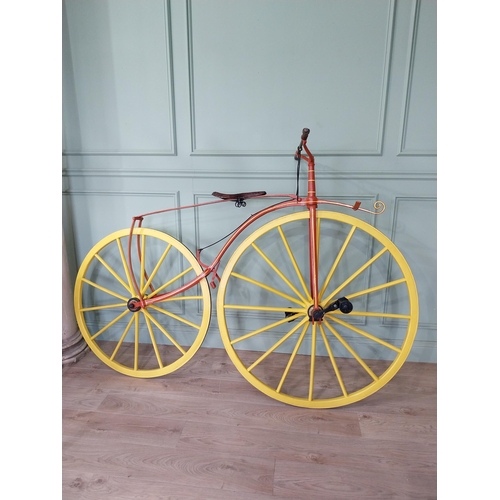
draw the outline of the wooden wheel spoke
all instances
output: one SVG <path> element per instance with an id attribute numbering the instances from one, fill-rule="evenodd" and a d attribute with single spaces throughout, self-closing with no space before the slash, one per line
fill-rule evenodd
<path id="1" fill-rule="evenodd" d="M 172 247 L 172 244 L 169 244 L 163 253 L 155 267 L 152 272 L 147 281 L 141 290 L 141 294 L 144 294 L 146 290 L 151 283 L 158 271 L 161 265 Z"/>
<path id="2" fill-rule="evenodd" d="M 142 310 L 143 314 L 144 313 L 147 326 L 150 336 L 153 347 L 157 360 L 160 369 L 164 367 L 159 351 L 155 336 L 151 326 L 150 321 L 151 316 L 143 309 Z"/>
<path id="3" fill-rule="evenodd" d="M 303 303 L 308 302 L 295 287 L 277 267 L 261 249 L 253 242 L 252 246 L 257 252 L 274 271 L 288 286 L 299 298 Z"/>
<path id="4" fill-rule="evenodd" d="M 138 314 L 134 314 L 135 322 L 135 327 L 134 348 L 134 371 L 138 370 L 139 348 L 139 316 Z"/>
<path id="5" fill-rule="evenodd" d="M 322 301 L 322 305 L 324 304 L 328 304 L 333 298 L 339 294 L 339 292 L 352 282 L 356 278 L 363 272 L 367 269 L 376 261 L 386 252 L 389 250 L 386 246 L 381 250 L 373 257 L 363 265 L 348 278 L 329 295 L 326 299 Z"/>
<path id="6" fill-rule="evenodd" d="M 306 317 L 286 334 L 277 342 L 261 356 L 251 365 L 247 368 L 249 372 L 264 360 L 294 334 L 309 318 Z"/>
<path id="7" fill-rule="evenodd" d="M 401 352 L 401 349 L 389 343 L 384 341 L 379 338 L 374 336 L 369 333 L 346 322 L 342 320 L 337 316 L 331 316 L 331 319 L 337 323 L 369 339 L 398 353 Z"/>
<path id="8" fill-rule="evenodd" d="M 152 293 L 148 295 L 148 298 L 152 298 L 172 284 L 193 270 L 193 267 L 191 266 L 180 273 L 166 283 L 164 284 L 160 287 L 156 289 Z"/>
<path id="9" fill-rule="evenodd" d="M 110 360 L 114 360 L 114 359 L 124 340 L 136 316 L 132 316 L 129 321 L 123 333 L 114 350 L 111 356 L 110 355 Z"/>
<path id="10" fill-rule="evenodd" d="M 342 391 L 345 398 L 348 394 L 346 390 L 345 385 L 342 378 L 332 350 L 328 340 L 324 331 L 323 325 L 320 323 L 320 331 L 331 362 L 333 368 Z"/>
<path id="11" fill-rule="evenodd" d="M 304 326 L 300 336 L 291 354 L 282 376 L 276 390 L 277 394 L 281 392 L 283 385 L 286 379 L 304 338 L 309 327 L 309 323 L 308 320 L 304 322 Z"/>
<path id="12" fill-rule="evenodd" d="M 120 256 L 126 277 L 127 277 L 128 284 L 128 288 L 133 295 L 134 288 L 132 282 L 128 265 L 126 260 L 124 251 L 121 244 L 121 240 L 117 237 L 116 241 Z"/>
<path id="13" fill-rule="evenodd" d="M 89 285 L 106 293 L 122 300 L 127 303 L 128 299 L 128 298 L 113 291 L 108 289 L 109 288 L 104 287 L 85 278 L 82 278 L 82 282 L 86 283 Z"/>
<path id="14" fill-rule="evenodd" d="M 389 282 L 357 292 L 349 294 L 347 297 L 350 300 L 357 297 L 368 294 L 373 293 L 385 289 L 404 283 L 406 283 L 406 279 L 403 278 Z"/>
<path id="15" fill-rule="evenodd" d="M 255 285 L 268 291 L 284 298 L 301 306 L 307 305 L 307 301 L 301 301 L 293 297 L 267 285 L 263 283 L 242 275 L 234 272 L 230 274 L 232 276 L 250 283 Z"/>
<path id="16" fill-rule="evenodd" d="M 126 306 L 127 305 L 122 302 L 120 303 L 110 304 L 99 306 L 94 306 L 81 308 L 80 311 L 85 312 L 95 311 L 100 310 L 104 310 L 122 307 Z"/>
<path id="17" fill-rule="evenodd" d="M 153 322 L 157 327 L 178 350 L 183 354 L 186 352 L 178 343 L 163 327 L 147 310 L 143 309 L 142 310 L 142 311 L 148 320 Z M 166 312 L 155 306 L 149 306 L 157 310 L 161 310 L 159 311 Z"/>
<path id="18" fill-rule="evenodd" d="M 327 276 L 324 282 L 324 284 L 319 294 L 319 300 L 321 300 L 324 293 L 334 273 L 337 268 L 340 261 L 345 252 L 348 245 L 351 240 L 356 228 L 357 227 L 353 226 L 352 227 L 343 244 L 334 262 L 331 267 Z"/>
<path id="19" fill-rule="evenodd" d="M 406 314 L 386 313 L 380 312 L 358 311 L 353 311 L 347 314 L 350 316 L 371 317 L 402 319 L 408 320 L 411 319 L 411 315 Z M 336 311 L 328 313 L 328 317 L 342 316 L 341 310 L 336 310 Z M 349 298 L 351 297 L 346 297 Z"/>
<path id="20" fill-rule="evenodd" d="M 304 279 L 297 264 L 296 260 L 292 252 L 289 244 L 280 225 L 277 229 L 279 231 L 282 241 L 286 249 L 289 256 L 291 262 L 294 268 L 298 278 L 306 295 L 307 301 L 313 301 L 309 291 L 307 287 Z"/>
<path id="21" fill-rule="evenodd" d="M 330 331 L 339 341 L 345 348 L 358 362 L 372 378 L 376 382 L 379 378 L 364 361 L 354 350 L 340 334 L 330 325 L 328 321 L 324 317 L 323 321 L 326 326 Z"/>
<path id="22" fill-rule="evenodd" d="M 91 336 L 91 339 L 94 340 L 103 333 L 109 328 L 119 321 L 130 312 L 127 308 L 125 311 L 124 311 L 118 316 L 111 321 L 105 326 L 100 330 L 98 332 Z"/>
<path id="23" fill-rule="evenodd" d="M 314 382 L 315 378 L 315 370 L 316 348 L 316 341 L 317 323 L 312 323 L 311 347 L 311 351 L 310 374 L 310 379 L 308 399 L 309 401 L 313 401 Z"/>
<path id="24" fill-rule="evenodd" d="M 132 290 L 116 272 L 111 267 L 100 255 L 96 254 L 95 256 L 96 258 L 108 271 L 125 289 L 127 292 L 132 293 Z"/>
<path id="25" fill-rule="evenodd" d="M 264 312 L 277 312 L 299 314 L 306 314 L 307 310 L 304 308 L 278 307 L 262 306 L 258 306 L 230 304 L 225 304 L 223 309 L 244 310 Z"/>
<path id="26" fill-rule="evenodd" d="M 149 307 L 154 310 L 159 312 L 172 318 L 195 329 L 200 329 L 201 325 L 196 324 L 182 317 L 155 305 L 150 305 Z"/>
<path id="27" fill-rule="evenodd" d="M 249 333 L 235 339 L 230 342 L 232 345 L 252 337 L 256 335 L 260 334 L 290 321 L 290 320 L 287 316 L 283 319 L 278 321 L 261 328 L 253 331 Z"/>

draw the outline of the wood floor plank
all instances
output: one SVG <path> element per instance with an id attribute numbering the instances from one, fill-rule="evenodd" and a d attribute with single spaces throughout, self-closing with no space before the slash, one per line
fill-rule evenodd
<path id="1" fill-rule="evenodd" d="M 63 499 L 154 500 L 275 500 L 285 497 L 289 500 L 376 499 L 436 499 L 436 414 L 436 364 L 407 363 L 387 386 L 373 395 L 357 403 L 337 409 L 323 410 L 291 407 L 266 396 L 246 382 L 232 364 L 224 350 L 202 348 L 191 361 L 173 374 L 153 379 L 138 379 L 119 374 L 99 361 L 92 352 L 77 363 L 64 368 L 62 378 L 62 478 Z"/>
<path id="2" fill-rule="evenodd" d="M 326 464 L 339 466 L 383 471 L 389 468 L 406 472 L 424 473 L 435 470 L 436 447 L 429 449 L 429 444 L 394 440 L 388 446 L 384 440 L 367 440 L 354 436 L 346 436 L 303 434 L 297 432 L 260 429 L 253 429 L 245 427 L 231 427 L 220 424 L 208 424 L 188 422 L 185 426 L 177 445 L 177 449 L 205 453 L 211 450 L 233 456 L 251 456 L 272 458 L 280 460 L 319 464 Z"/>
<path id="3" fill-rule="evenodd" d="M 435 474 L 437 465 L 437 444 L 435 443 L 402 440 L 370 439 L 361 438 L 359 441 L 361 444 L 361 452 L 354 457 L 352 462 L 345 462 L 345 465 L 354 468 L 358 467 L 384 471 L 391 470 L 400 470 L 408 473 L 412 472 L 418 474 Z M 341 457 L 343 459 L 352 454 L 355 442 L 351 440 L 346 446 L 346 450 L 342 452 Z"/>
<path id="4" fill-rule="evenodd" d="M 95 410 L 107 396 L 107 394 L 97 389 L 96 390 L 92 384 L 88 387 L 83 386 L 79 390 L 63 385 L 62 392 L 62 408 L 80 409 L 82 411 Z"/>
<path id="5" fill-rule="evenodd" d="M 205 348 L 201 347 L 197 352 L 195 356 L 185 365 L 180 369 L 184 372 L 188 373 L 192 376 L 210 377 L 222 380 L 226 378 L 233 379 L 237 376 L 241 376 L 234 365 L 231 361 L 225 349 L 217 349 Z"/>
<path id="6" fill-rule="evenodd" d="M 188 420 L 206 424 L 219 423 L 230 426 L 239 426 L 282 430 L 289 428 L 302 433 L 328 433 L 345 432 L 358 433 L 358 416 L 318 409 L 296 408 L 284 404 L 274 405 L 261 405 L 253 403 L 243 403 L 222 399 L 203 399 L 188 395 L 155 393 L 154 399 L 149 394 L 126 393 L 117 392 L 108 394 L 99 407 L 98 411 L 120 414 L 162 416 L 167 418 Z"/>
<path id="7" fill-rule="evenodd" d="M 85 368 L 90 369 L 103 370 L 107 370 L 110 368 L 101 361 L 97 357 L 93 352 L 89 350 L 85 356 L 76 363 L 66 366 L 73 369 L 77 367 L 80 369 Z"/>
<path id="8" fill-rule="evenodd" d="M 68 378 L 74 377 L 76 381 L 70 381 L 66 384 L 73 386 L 78 384 L 78 381 L 83 375 L 96 383 L 96 388 L 105 391 L 110 390 L 114 391 L 135 392 L 142 392 L 146 393 L 155 392 L 178 392 L 183 394 L 192 393 L 198 393 L 208 397 L 220 394 L 220 381 L 216 379 L 211 379 L 200 377 L 188 377 L 184 374 L 180 376 L 175 373 L 167 376 L 152 379 L 138 378 L 127 376 L 114 372 L 104 377 L 101 372 L 92 371 L 87 373 L 82 371 L 68 374 Z"/>
<path id="9" fill-rule="evenodd" d="M 62 490 L 64 500 L 94 500 L 98 499 L 115 500 L 241 500 L 276 500 L 275 496 L 271 494 L 211 488 L 207 486 L 180 485 L 160 479 L 154 479 L 138 477 L 130 477 L 126 475 L 96 474 L 84 472 L 72 471 L 64 477 Z M 305 500 L 302 496 L 288 497 L 288 500 Z"/>
<path id="10" fill-rule="evenodd" d="M 386 392 L 382 389 L 372 395 L 354 404 L 342 407 L 342 411 L 359 413 L 368 412 L 372 412 L 396 414 L 402 414 L 426 417 L 436 417 L 437 413 L 437 403 L 436 394 L 399 394 L 392 392 Z"/>
<path id="11" fill-rule="evenodd" d="M 127 477 L 155 480 L 161 480 L 170 484 L 189 485 L 234 491 L 245 491 L 271 494 L 273 487 L 274 461 L 265 458 L 243 457 L 230 457 L 213 453 L 202 454 L 169 449 L 160 446 L 140 445 L 118 441 L 110 436 L 110 439 L 104 439 L 100 436 L 87 435 L 71 447 L 63 448 L 63 479 L 82 471 L 100 475 L 105 469 L 109 474 L 120 475 L 126 473 Z"/>
<path id="12" fill-rule="evenodd" d="M 427 394 L 436 395 L 437 387 L 437 380 L 436 365 L 429 363 L 418 363 L 406 362 L 401 368 L 392 380 L 383 389 L 384 392 L 403 395 L 422 395 Z"/>
<path id="13" fill-rule="evenodd" d="M 376 413 L 360 413 L 360 424 L 363 437 L 392 440 L 399 440 L 403 439 L 407 441 L 432 443 L 436 443 L 437 437 L 436 419 L 433 417 L 424 417 L 420 416 L 416 419 L 414 415 L 400 415 Z"/>
<path id="14" fill-rule="evenodd" d="M 324 500 L 328 498 L 345 500 L 352 499 L 358 500 L 363 499 L 436 499 L 435 488 L 430 480 L 424 483 L 410 482 L 407 473 L 397 470 L 388 469 L 383 473 L 369 469 L 361 470 L 357 468 L 337 467 L 329 465 L 307 464 L 299 464 L 295 462 L 276 461 L 274 495 L 278 497 L 287 497 L 301 492 L 305 498 L 313 500 L 318 499 Z"/>
<path id="15" fill-rule="evenodd" d="M 72 410 L 63 410 L 63 434 L 76 436 L 83 440 L 93 436 L 104 441 L 118 441 L 141 445 L 155 445 L 174 449 L 179 439 L 185 423 L 180 421 L 129 415 L 116 415 L 99 412 L 83 412 Z"/>

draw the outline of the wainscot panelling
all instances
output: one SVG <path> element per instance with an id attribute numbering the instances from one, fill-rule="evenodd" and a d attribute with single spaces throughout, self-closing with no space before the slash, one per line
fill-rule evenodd
<path id="1" fill-rule="evenodd" d="M 155 211 L 179 206 L 179 193 L 173 193 L 147 192 L 147 193 L 124 191 L 89 190 L 83 191 L 73 190 L 66 195 L 70 200 L 73 225 L 79 229 L 75 234 L 75 246 L 77 255 L 82 259 L 93 245 L 112 232 L 122 229 L 130 228 L 133 216 L 140 215 L 150 211 Z M 180 239 L 181 235 L 180 213 L 176 211 L 167 217 L 152 216 L 154 223 L 150 226 L 161 231 L 167 232 Z M 149 218 L 143 227 L 149 227 Z M 94 242 L 89 246 L 90 241 Z"/>
<path id="2" fill-rule="evenodd" d="M 63 37 L 65 77 L 63 81 L 64 119 L 64 150 L 67 155 L 90 154 L 132 155 L 139 154 L 170 155 L 175 154 L 175 117 L 173 103 L 171 34 L 169 1 L 163 0 L 149 0 L 145 3 L 134 0 L 87 0 L 63 2 Z"/>
<path id="3" fill-rule="evenodd" d="M 306 123 L 316 131 L 317 154 L 381 154 L 394 13 L 394 1 L 357 1 L 355 6 L 348 0 L 329 2 L 310 0 L 305 9 L 303 0 L 242 0 L 238 2 L 227 0 L 215 2 L 188 1 L 190 90 L 192 122 L 192 145 L 194 154 L 207 155 L 261 154 L 266 155 L 289 154 L 289 138 L 294 135 L 295 123 Z"/>
<path id="4" fill-rule="evenodd" d="M 436 14 L 437 2 L 433 0 L 414 0 L 412 23 L 410 33 L 411 40 L 409 45 L 407 69 L 405 103 L 404 102 L 401 135 L 401 155 L 413 154 L 418 155 L 435 155 L 437 148 L 437 56 L 436 52 L 437 38 Z"/>
<path id="5" fill-rule="evenodd" d="M 435 217 L 437 200 L 435 197 L 395 197 L 395 215 L 393 221 L 392 239 L 401 251 L 406 255 L 420 291 L 420 317 L 419 326 L 420 330 L 434 331 L 437 326 L 437 298 L 436 291 L 433 285 L 437 279 L 437 262 L 435 249 L 437 245 L 437 226 Z M 415 213 L 419 213 L 419 217 L 414 217 Z"/>
<path id="6" fill-rule="evenodd" d="M 316 155 L 319 196 L 347 203 L 359 201 L 368 209 L 379 198 L 388 208 L 379 216 L 339 209 L 373 224 L 399 246 L 415 275 L 420 299 L 420 324 L 410 360 L 436 362 L 436 99 L 436 12 L 434 0 L 336 0 L 331 2 L 282 0 L 150 0 L 64 0 L 63 7 L 63 217 L 72 277 L 89 250 L 105 235 L 130 226 L 133 216 L 164 209 L 214 200 L 210 193 L 264 190 L 270 193 L 295 193 L 296 164 L 292 157 L 303 127 L 312 128 L 308 144 Z M 231 202 L 147 217 L 143 224 L 175 235 L 191 249 L 207 246 L 226 235 L 253 213 L 276 199 L 250 200 L 246 208 L 236 209 Z M 205 342 L 205 347 L 222 347 L 215 314 Z M 223 242 L 203 250 L 202 260 L 210 263 Z M 306 188 L 305 164 L 301 176 L 301 194 Z M 390 321 L 380 326 L 389 329 L 394 326 Z M 212 292 L 214 305 L 217 289 Z"/>

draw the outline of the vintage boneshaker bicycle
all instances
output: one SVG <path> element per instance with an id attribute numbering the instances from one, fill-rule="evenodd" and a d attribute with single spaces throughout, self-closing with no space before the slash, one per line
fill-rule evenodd
<path id="1" fill-rule="evenodd" d="M 405 259 L 394 243 L 382 232 L 363 220 L 331 209 L 337 207 L 380 216 L 386 205 L 377 200 L 373 210 L 363 209 L 358 201 L 351 205 L 331 200 L 317 198 L 314 157 L 307 145 L 310 129 L 304 128 L 294 156 L 297 163 L 297 189 L 295 194 L 268 194 L 264 191 L 229 194 L 214 192 L 214 201 L 152 212 L 133 217 L 131 227 L 110 234 L 97 243 L 84 258 L 76 279 L 74 303 L 78 325 L 85 340 L 97 357 L 112 369 L 127 376 L 147 378 L 167 375 L 184 366 L 202 345 L 208 330 L 212 313 L 211 288 L 217 288 L 216 313 L 222 342 L 232 362 L 244 378 L 263 394 L 287 404 L 309 408 L 334 408 L 357 402 L 375 393 L 392 379 L 408 357 L 418 327 L 418 296 L 414 277 Z M 200 248 L 193 254 L 181 241 L 161 231 L 142 226 L 146 217 L 172 211 L 230 202 L 239 207 L 245 207 L 248 199 L 283 199 L 254 213 L 228 235 L 212 263 L 202 264 Z M 307 196 L 299 196 L 299 176 L 301 159 L 308 163 Z M 219 276 L 220 261 L 237 239 L 238 245 Z M 245 238 L 249 226 L 268 219 L 255 230 Z M 291 212 L 278 217 L 273 214 L 280 211 Z"/>

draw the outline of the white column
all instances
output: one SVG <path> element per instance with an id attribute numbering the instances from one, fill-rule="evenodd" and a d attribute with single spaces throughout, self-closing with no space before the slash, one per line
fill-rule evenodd
<path id="1" fill-rule="evenodd" d="M 87 353 L 89 349 L 82 336 L 78 328 L 74 312 L 73 301 L 73 289 L 69 274 L 69 268 L 65 240 L 63 229 L 62 236 L 62 365 L 77 362 Z"/>

